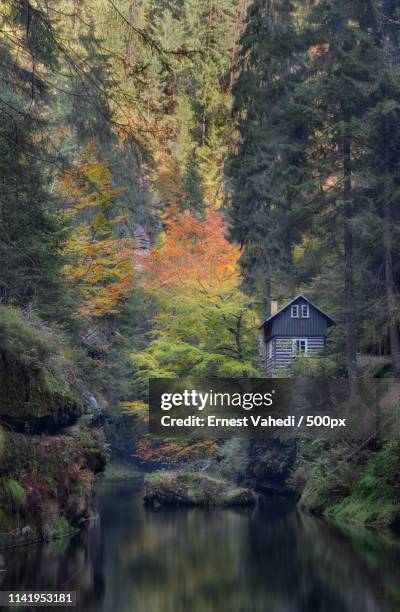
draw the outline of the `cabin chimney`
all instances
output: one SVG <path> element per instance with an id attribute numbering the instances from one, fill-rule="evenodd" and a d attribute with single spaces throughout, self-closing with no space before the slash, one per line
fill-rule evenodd
<path id="1" fill-rule="evenodd" d="M 277 300 L 271 300 L 270 304 L 271 316 L 273 316 L 278 310 L 278 304 Z"/>

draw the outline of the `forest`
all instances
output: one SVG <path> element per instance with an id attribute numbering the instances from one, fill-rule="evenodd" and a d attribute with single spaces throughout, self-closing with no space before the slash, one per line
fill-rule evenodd
<path id="1" fill-rule="evenodd" d="M 149 378 L 264 378 L 259 326 L 271 313 L 272 300 L 282 306 L 301 293 L 336 318 L 324 351 L 316 357 L 295 359 L 289 375 L 345 377 L 355 386 L 359 378 L 400 378 L 400 163 L 400 7 L 396 0 L 77 0 L 0 0 L 0 543 L 46 540 L 68 532 L 91 508 L 94 481 L 112 455 L 119 454 L 147 471 L 156 469 L 204 471 L 262 491 L 291 491 L 302 509 L 344 522 L 387 528 L 400 526 L 400 443 L 398 439 L 331 443 L 321 440 L 286 445 L 276 441 L 156 440 L 146 430 Z"/>

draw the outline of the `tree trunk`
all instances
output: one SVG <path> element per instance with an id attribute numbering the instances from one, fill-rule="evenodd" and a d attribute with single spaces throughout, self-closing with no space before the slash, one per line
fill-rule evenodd
<path id="1" fill-rule="evenodd" d="M 343 185 L 344 207 L 344 244 L 345 266 L 345 317 L 346 347 L 347 367 L 351 390 L 354 390 L 357 373 L 356 341 L 354 317 L 355 308 L 354 299 L 353 247 L 353 235 L 351 226 L 351 222 L 353 214 L 353 208 L 351 198 L 352 192 L 351 139 L 345 135 L 343 147 Z"/>
<path id="2" fill-rule="evenodd" d="M 263 300 L 264 312 L 265 320 L 271 316 L 271 265 L 267 262 L 265 265 L 265 271 L 263 291 Z"/>
<path id="3" fill-rule="evenodd" d="M 263 294 L 264 319 L 267 319 L 271 314 L 271 267 L 269 263 L 266 263 L 265 270 Z M 261 371 L 266 374 L 267 366 L 267 349 L 265 339 L 264 327 L 262 327 L 260 331 L 259 338 L 259 347 L 260 365 Z"/>
<path id="4" fill-rule="evenodd" d="M 384 132 L 385 138 L 385 172 L 386 178 L 384 186 L 383 227 L 384 258 L 385 270 L 385 284 L 386 302 L 390 343 L 390 348 L 393 366 L 394 374 L 396 378 L 400 378 L 400 345 L 398 329 L 397 303 L 393 273 L 392 252 L 392 220 L 390 198 L 390 182 L 388 141 L 390 134 L 390 127 L 387 119 L 385 119 L 385 128 Z"/>

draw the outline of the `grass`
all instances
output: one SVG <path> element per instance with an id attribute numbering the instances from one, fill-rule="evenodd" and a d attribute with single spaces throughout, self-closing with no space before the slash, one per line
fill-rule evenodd
<path id="1" fill-rule="evenodd" d="M 400 526 L 400 440 L 386 440 L 377 448 L 366 450 L 349 460 L 344 459 L 344 449 L 341 444 L 332 445 L 328 448 L 319 448 L 317 443 L 302 447 L 297 467 L 292 479 L 292 484 L 301 490 L 300 506 L 308 511 L 329 516 L 341 523 L 386 528 Z"/>
<path id="2" fill-rule="evenodd" d="M 177 472 L 160 470 L 147 475 L 145 481 L 147 484 L 160 484 L 169 479 L 178 479 L 180 482 L 189 484 L 192 483 L 211 483 L 217 485 L 226 486 L 230 484 L 225 480 L 212 477 L 206 474 L 195 472 L 189 472 L 181 471 Z"/>

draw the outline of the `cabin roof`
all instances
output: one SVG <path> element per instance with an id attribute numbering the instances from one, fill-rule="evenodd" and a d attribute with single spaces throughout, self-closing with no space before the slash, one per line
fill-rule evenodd
<path id="1" fill-rule="evenodd" d="M 281 308 L 275 313 L 266 319 L 260 327 L 262 327 L 268 324 L 275 318 L 282 313 L 287 309 L 295 302 L 299 299 L 303 299 L 310 305 L 315 309 L 321 313 L 328 321 L 328 325 L 333 325 L 337 322 L 319 307 L 312 302 L 306 297 L 302 294 L 299 294 L 288 303 Z"/>

